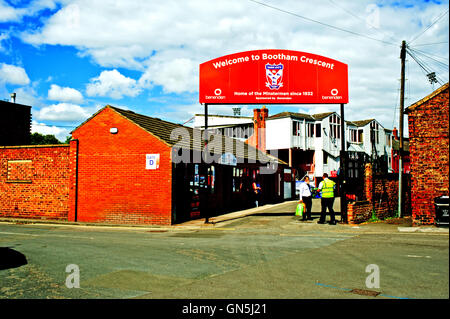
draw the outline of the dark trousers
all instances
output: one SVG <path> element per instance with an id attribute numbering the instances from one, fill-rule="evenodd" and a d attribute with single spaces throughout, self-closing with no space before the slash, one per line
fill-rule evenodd
<path id="1" fill-rule="evenodd" d="M 305 211 L 303 215 L 303 220 L 307 219 L 311 219 L 311 215 L 312 199 L 311 197 L 302 197 L 302 199 L 305 205 Z"/>
<path id="2" fill-rule="evenodd" d="M 335 213 L 333 209 L 334 200 L 334 196 L 333 198 L 321 198 L 321 211 L 320 222 L 325 222 L 326 218 L 326 213 L 327 207 L 330 214 L 330 222 L 335 222 Z"/>

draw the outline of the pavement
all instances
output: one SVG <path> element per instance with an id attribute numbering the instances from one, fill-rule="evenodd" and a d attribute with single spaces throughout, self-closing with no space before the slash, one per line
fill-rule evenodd
<path id="1" fill-rule="evenodd" d="M 205 223 L 205 218 L 194 219 L 183 223 L 165 226 L 157 225 L 127 224 L 72 222 L 59 220 L 41 219 L 11 218 L 0 218 L 0 223 L 23 224 L 36 224 L 60 226 L 104 227 L 118 230 L 125 229 L 129 230 L 136 229 L 145 229 L 150 230 L 154 229 L 165 230 L 178 230 L 201 229 L 222 227 L 238 219 L 254 215 L 269 214 L 274 211 L 281 210 L 286 214 L 294 213 L 297 202 L 295 199 L 274 204 L 268 204 L 234 212 L 216 216 L 209 218 L 209 223 Z M 449 227 L 421 226 L 412 227 L 411 219 L 407 216 L 405 219 L 393 220 L 388 224 L 399 224 L 397 231 L 404 232 L 449 232 Z M 313 199 L 312 210 L 312 216 L 320 217 L 320 199 Z M 338 196 L 334 203 L 334 209 L 336 213 L 336 220 L 340 221 L 340 199 Z M 340 224 L 349 227 L 358 228 L 358 225 L 350 225 Z M 380 224 L 387 224 L 381 221 Z M 367 223 L 362 223 L 361 225 L 366 225 Z M 369 223 L 372 225 L 377 223 Z"/>
<path id="2" fill-rule="evenodd" d="M 318 211 L 313 208 L 313 221 L 302 222 L 292 214 L 297 202 L 289 201 L 280 204 L 263 206 L 212 218 L 212 224 L 204 224 L 204 219 L 167 227 L 139 226 L 94 225 L 62 222 L 6 220 L 0 221 L 0 299 L 46 298 L 95 299 L 101 298 L 114 299 L 229 299 L 374 299 L 428 298 L 449 299 L 449 245 L 448 228 L 426 227 L 410 227 L 411 220 L 406 218 L 377 223 L 324 225 L 317 224 Z M 68 265 L 78 265 L 80 272 L 80 288 L 67 288 Z M 378 267 L 381 281 L 378 288 L 367 288 L 367 268 L 370 264 Z M 18 262 L 16 266 L 1 265 L 4 260 L 14 257 Z"/>

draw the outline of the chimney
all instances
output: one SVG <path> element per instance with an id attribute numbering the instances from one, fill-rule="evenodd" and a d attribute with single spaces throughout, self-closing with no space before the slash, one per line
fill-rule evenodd
<path id="1" fill-rule="evenodd" d="M 260 112 L 260 149 L 265 152 L 266 150 L 266 120 L 268 116 L 268 109 L 264 106 L 263 106 Z"/>
<path id="2" fill-rule="evenodd" d="M 15 103 L 16 99 L 16 93 L 11 93 L 10 96 L 11 97 L 10 101 L 11 103 Z"/>
<path id="3" fill-rule="evenodd" d="M 399 140 L 398 133 L 398 131 L 396 127 L 394 127 L 392 133 L 395 139 L 395 140 Z"/>
<path id="4" fill-rule="evenodd" d="M 254 109 L 253 123 L 254 127 L 254 132 L 251 138 L 251 144 L 262 151 L 266 152 L 266 119 L 268 116 L 268 109 L 264 106 L 260 109 Z"/>

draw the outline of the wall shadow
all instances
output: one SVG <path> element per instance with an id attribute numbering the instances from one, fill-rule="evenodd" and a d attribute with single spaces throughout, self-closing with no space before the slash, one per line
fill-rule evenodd
<path id="1" fill-rule="evenodd" d="M 27 260 L 25 256 L 21 253 L 15 250 L 8 247 L 0 247 L 0 270 L 3 270 L 12 268 L 16 268 L 27 264 Z"/>

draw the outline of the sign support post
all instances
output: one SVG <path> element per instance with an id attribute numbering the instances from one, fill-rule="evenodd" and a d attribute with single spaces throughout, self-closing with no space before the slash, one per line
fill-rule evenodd
<path id="1" fill-rule="evenodd" d="M 204 105 L 204 110 L 205 114 L 204 119 L 205 117 L 204 130 L 204 145 L 205 149 L 208 142 L 208 105 L 206 102 Z M 205 216 L 205 224 L 209 224 L 209 212 L 206 205 L 203 207 L 207 209 L 204 210 Z M 201 152 L 206 156 L 207 156 L 208 152 Z"/>
<path id="2" fill-rule="evenodd" d="M 205 145 L 208 140 L 207 134 L 208 126 L 208 105 L 225 104 L 231 105 L 272 104 L 341 104 L 341 150 L 340 154 L 341 186 L 341 222 L 347 222 L 346 202 L 347 160 L 345 133 L 344 106 L 348 101 L 348 68 L 347 64 L 325 57 L 310 53 L 290 50 L 266 49 L 240 52 L 219 57 L 199 64 L 199 102 L 205 106 Z M 292 166 L 292 149 L 289 153 L 289 165 Z M 208 212 L 205 210 L 205 223 L 209 222 Z"/>
<path id="3" fill-rule="evenodd" d="M 341 217 L 341 222 L 346 223 L 348 222 L 347 215 L 346 187 L 347 171 L 347 162 L 346 158 L 347 154 L 346 147 L 345 125 L 344 110 L 344 104 L 340 104 L 341 122 L 341 140 L 340 163 L 340 183 L 341 181 L 340 193 L 341 201 L 340 199 Z"/>

